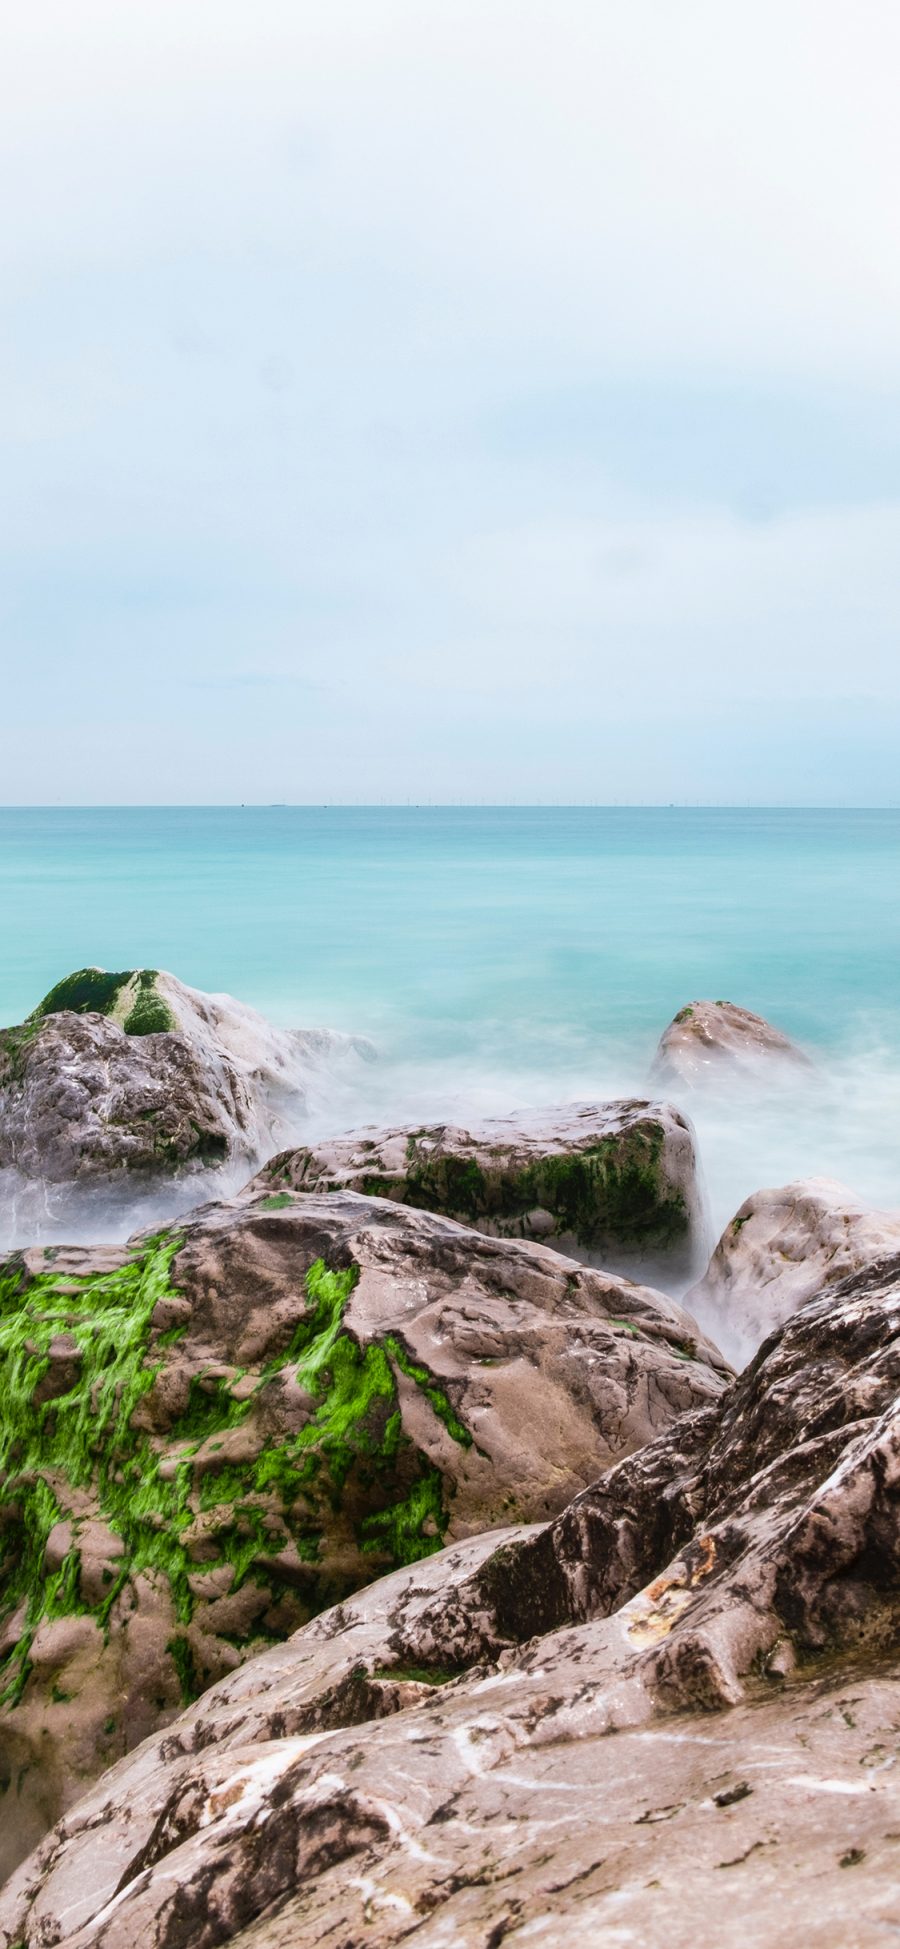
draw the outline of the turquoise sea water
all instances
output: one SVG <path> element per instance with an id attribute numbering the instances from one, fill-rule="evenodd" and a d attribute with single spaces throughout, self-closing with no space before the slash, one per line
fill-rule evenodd
<path id="1" fill-rule="evenodd" d="M 165 967 L 199 988 L 232 992 L 283 1025 L 325 1024 L 369 1034 L 381 1052 L 356 1097 L 334 1100 L 334 1127 L 371 1116 L 453 1114 L 642 1089 L 657 1036 L 679 1006 L 694 996 L 729 997 L 768 1016 L 817 1052 L 835 1088 L 826 1111 L 800 1104 L 752 1114 L 743 1133 L 726 1107 L 697 1115 L 717 1216 L 758 1184 L 822 1169 L 845 1178 L 864 1195 L 900 1205 L 900 812 L 578 808 L 275 808 L 0 810 L 0 1021 L 18 1021 L 62 974 L 80 965 Z"/>

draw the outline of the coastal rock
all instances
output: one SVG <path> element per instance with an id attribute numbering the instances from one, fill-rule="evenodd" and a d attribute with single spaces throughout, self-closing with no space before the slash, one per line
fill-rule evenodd
<path id="1" fill-rule="evenodd" d="M 122 1247 L 31 1250 L 0 1267 L 0 1740 L 7 1792 L 0 1829 L 7 1868 L 92 1778 L 214 1680 L 380 1574 L 487 1527 L 551 1517 L 607 1463 L 637 1448 L 688 1409 L 719 1397 L 729 1370 L 682 1309 L 658 1293 L 574 1264 L 542 1246 L 492 1239 L 437 1216 L 349 1193 L 318 1196 L 260 1192 L 255 1199 L 202 1207 L 175 1232 L 139 1237 Z"/>
<path id="2" fill-rule="evenodd" d="M 73 1949 L 191 1948 L 292 1949 L 417 1941 L 425 1949 L 538 1941 L 558 1949 L 607 1941 L 716 1949 L 726 1940 L 760 1949 L 880 1944 L 895 1927 L 900 1593 L 900 1257 L 834 1288 L 789 1321 L 729 1391 L 614 1467 L 549 1525 L 467 1541 L 411 1571 L 401 1569 L 230 1676 L 106 1777 L 42 1842 L 0 1897 L 0 1943 Z"/>
<path id="3" fill-rule="evenodd" d="M 497 1237 L 539 1238 L 566 1254 L 591 1263 L 677 1262 L 689 1266 L 703 1246 L 705 1231 L 693 1129 L 685 1116 L 667 1103 L 631 1100 L 601 1104 L 574 1104 L 534 1113 L 492 1118 L 469 1130 L 446 1123 L 390 1129 L 363 1128 L 333 1140 L 283 1153 L 267 1165 L 256 1183 L 305 1191 L 355 1190 L 448 1215 Z"/>
<path id="4" fill-rule="evenodd" d="M 231 997 L 204 995 L 165 973 L 145 969 L 115 975 L 87 968 L 59 983 L 23 1024 L 0 1032 L 0 1166 L 51 1184 L 87 1184 L 127 1177 L 167 1176 L 185 1167 L 216 1167 L 237 1161 L 248 1169 L 295 1128 L 306 1106 L 309 1086 L 329 1060 L 364 1051 L 364 1045 L 324 1031 L 282 1031 Z"/>
<path id="5" fill-rule="evenodd" d="M 653 1064 L 653 1077 L 667 1086 L 698 1086 L 730 1076 L 764 1079 L 779 1065 L 793 1071 L 811 1068 L 810 1061 L 794 1042 L 761 1017 L 728 1001 L 696 1000 L 681 1009 L 661 1037 Z"/>
<path id="6" fill-rule="evenodd" d="M 721 1237 L 705 1275 L 687 1294 L 684 1302 L 739 1367 L 745 1364 L 770 1332 L 821 1292 L 874 1262 L 900 1252 L 900 1212 L 882 1212 L 866 1207 L 845 1187 L 829 1179 L 805 1179 L 777 1189 L 759 1191 L 746 1200 Z"/>

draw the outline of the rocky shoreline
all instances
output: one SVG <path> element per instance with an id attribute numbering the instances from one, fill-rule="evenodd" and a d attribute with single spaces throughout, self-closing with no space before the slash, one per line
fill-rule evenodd
<path id="1" fill-rule="evenodd" d="M 900 1620 L 900 1214 L 867 1212 L 841 1187 L 818 1179 L 751 1196 L 707 1259 L 697 1148 L 679 1093 L 702 1089 L 711 1069 L 743 1082 L 808 1060 L 766 1023 L 729 1003 L 689 1003 L 663 1036 L 656 1064 L 676 1100 L 569 1106 L 541 1117 L 357 1131 L 323 1143 L 278 1150 L 278 1117 L 315 1050 L 223 998 L 202 997 L 163 974 L 86 971 L 60 985 L 25 1024 L 0 1035 L 0 1158 L 59 1181 L 193 1171 L 210 1130 L 223 1138 L 222 1164 L 261 1166 L 249 1182 L 126 1244 L 25 1248 L 0 1264 L 0 1856 L 1 1949 L 314 1945 L 652 1944 L 875 1944 L 900 1923 L 896 1908 L 897 1625 Z M 611 1267 L 630 1253 L 700 1272 L 682 1302 Z"/>

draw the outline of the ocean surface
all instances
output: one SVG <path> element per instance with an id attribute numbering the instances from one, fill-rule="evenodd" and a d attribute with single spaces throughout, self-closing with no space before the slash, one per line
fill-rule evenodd
<path id="1" fill-rule="evenodd" d="M 729 998 L 763 1014 L 807 1046 L 817 1065 L 810 1085 L 754 1099 L 681 1100 L 697 1125 L 714 1223 L 719 1229 L 749 1192 L 800 1175 L 834 1175 L 872 1203 L 900 1207 L 900 811 L 564 808 L 273 808 L 0 809 L 0 1022 L 19 1021 L 63 974 L 82 965 L 160 967 L 201 989 L 231 992 L 283 1026 L 333 1026 L 371 1036 L 379 1057 L 316 1109 L 314 1135 L 368 1121 L 472 1115 L 564 1101 L 646 1093 L 648 1067 L 660 1033 L 677 1009 L 693 997 Z"/>

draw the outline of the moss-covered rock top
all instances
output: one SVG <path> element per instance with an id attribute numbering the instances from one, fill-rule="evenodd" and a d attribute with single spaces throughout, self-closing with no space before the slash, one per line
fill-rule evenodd
<path id="1" fill-rule="evenodd" d="M 31 1020 L 39 1020 L 66 1011 L 82 1014 L 96 1013 L 114 1021 L 130 1036 L 176 1031 L 178 1026 L 173 1012 L 157 988 L 158 970 L 140 969 L 113 973 L 92 967 L 79 970 L 67 976 L 54 986 L 33 1011 Z"/>

